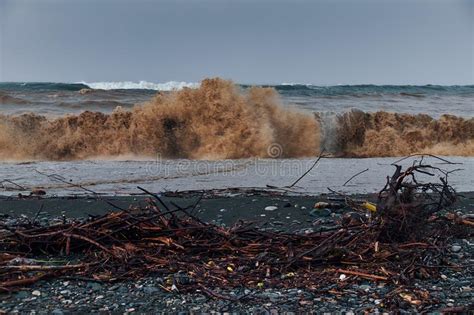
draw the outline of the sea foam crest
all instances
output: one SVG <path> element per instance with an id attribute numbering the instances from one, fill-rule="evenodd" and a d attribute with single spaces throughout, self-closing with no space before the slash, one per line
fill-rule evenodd
<path id="1" fill-rule="evenodd" d="M 94 89 L 112 90 L 115 89 L 144 89 L 166 91 L 170 91 L 179 90 L 186 87 L 193 88 L 199 87 L 199 83 L 181 82 L 175 81 L 171 81 L 164 83 L 156 83 L 144 81 L 136 82 L 126 81 L 121 82 L 94 82 L 90 83 L 86 82 L 80 82 Z"/>

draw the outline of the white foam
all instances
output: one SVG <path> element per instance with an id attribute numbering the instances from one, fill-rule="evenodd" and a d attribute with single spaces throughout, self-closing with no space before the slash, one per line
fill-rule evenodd
<path id="1" fill-rule="evenodd" d="M 155 83 L 144 81 L 136 82 L 126 81 L 121 82 L 90 82 L 92 83 L 84 82 L 79 82 L 95 89 L 111 90 L 114 89 L 144 89 L 165 91 L 169 91 L 178 90 L 182 89 L 186 87 L 191 88 L 197 88 L 199 85 L 199 83 L 182 82 L 175 81 L 171 81 L 164 83 Z"/>
<path id="2" fill-rule="evenodd" d="M 284 86 L 306 86 L 310 87 L 308 86 L 313 86 L 312 84 L 306 83 L 290 82 L 284 82 L 279 85 Z"/>

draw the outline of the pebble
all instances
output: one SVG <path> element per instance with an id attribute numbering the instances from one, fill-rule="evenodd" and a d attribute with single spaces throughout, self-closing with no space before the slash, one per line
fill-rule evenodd
<path id="1" fill-rule="evenodd" d="M 41 296 L 41 292 L 38 290 L 34 290 L 33 292 L 32 290 L 32 295 L 35 296 Z"/>
<path id="2" fill-rule="evenodd" d="M 87 288 L 94 290 L 92 291 L 97 291 L 101 289 L 102 288 L 101 284 L 94 282 L 91 282 L 87 283 Z"/>
<path id="3" fill-rule="evenodd" d="M 453 245 L 451 248 L 451 251 L 454 252 L 459 252 L 461 250 L 461 246 L 457 245 Z"/>
<path id="4" fill-rule="evenodd" d="M 265 210 L 268 211 L 274 211 L 278 209 L 278 207 L 274 206 L 269 206 L 265 207 Z"/>
<path id="5" fill-rule="evenodd" d="M 157 287 L 149 286 L 151 287 L 145 287 L 144 286 L 143 291 L 148 294 L 152 294 L 157 292 L 160 291 Z"/>
<path id="6" fill-rule="evenodd" d="M 129 289 L 125 286 L 120 286 L 117 291 L 121 293 L 128 293 L 129 291 Z"/>

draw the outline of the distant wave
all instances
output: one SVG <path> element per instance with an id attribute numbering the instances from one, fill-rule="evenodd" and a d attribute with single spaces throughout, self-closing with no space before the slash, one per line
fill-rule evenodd
<path id="1" fill-rule="evenodd" d="M 305 95 L 323 96 L 344 95 L 381 95 L 385 94 L 405 96 L 418 97 L 425 95 L 467 95 L 471 96 L 474 95 L 474 85 L 452 86 L 428 85 L 373 85 L 369 84 L 363 85 L 347 85 L 325 86 L 320 86 L 308 84 L 290 83 L 283 83 L 279 85 L 260 85 L 264 87 L 272 87 L 281 92 L 294 93 L 302 93 Z"/>
<path id="2" fill-rule="evenodd" d="M 78 91 L 85 88 L 88 88 L 88 86 L 80 83 L 62 83 L 40 82 L 0 82 L 0 90 L 28 91 Z"/>
<path id="3" fill-rule="evenodd" d="M 121 82 L 90 82 L 92 83 L 84 82 L 79 83 L 86 85 L 91 88 L 96 89 L 110 90 L 119 89 L 143 89 L 165 91 L 172 91 L 179 90 L 186 87 L 193 88 L 199 87 L 199 83 L 180 82 L 176 81 L 171 81 L 164 83 L 156 83 L 144 81 L 136 82 L 126 81 Z"/>
<path id="4" fill-rule="evenodd" d="M 258 84 L 260 85 L 238 84 L 241 88 L 246 89 L 252 87 L 268 87 L 273 88 L 284 95 L 297 96 L 319 97 L 346 96 L 366 96 L 397 95 L 403 97 L 420 97 L 434 95 L 470 97 L 474 96 L 474 85 L 455 85 L 451 86 L 429 85 L 373 85 L 369 84 L 361 85 L 349 85 L 319 86 L 310 84 L 294 83 L 283 83 L 276 85 Z M 89 82 L 67 83 L 29 82 L 0 82 L 0 90 L 39 91 L 79 91 L 83 89 L 112 90 L 139 90 L 162 91 L 174 91 L 183 89 L 184 87 L 195 88 L 199 88 L 199 83 L 189 82 L 170 81 L 163 83 L 156 83 L 144 81 L 135 82 L 129 81 L 121 82 Z"/>

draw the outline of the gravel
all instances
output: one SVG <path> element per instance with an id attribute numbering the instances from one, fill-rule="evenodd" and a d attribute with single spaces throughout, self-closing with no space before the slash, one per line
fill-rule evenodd
<path id="1" fill-rule="evenodd" d="M 315 289 L 299 287 L 284 289 L 272 288 L 263 286 L 258 288 L 242 287 L 224 290 L 212 288 L 215 293 L 236 298 L 238 302 L 212 297 L 202 291 L 184 292 L 185 286 L 176 281 L 174 292 L 169 292 L 163 288 L 164 279 L 158 276 L 149 276 L 136 281 L 109 283 L 81 279 L 65 278 L 41 281 L 29 287 L 23 288 L 19 291 L 0 295 L 0 313 L 70 314 L 75 313 L 125 314 L 144 313 L 154 313 L 161 311 L 186 314 L 191 313 L 233 312 L 271 314 L 281 313 L 318 312 L 349 312 L 354 313 L 365 312 L 376 313 L 396 310 L 387 308 L 394 296 L 401 302 L 395 309 L 401 313 L 411 313 L 421 311 L 416 304 L 408 301 L 412 292 L 426 292 L 425 298 L 432 302 L 422 311 L 433 312 L 450 307 L 464 307 L 468 310 L 474 310 L 473 272 L 474 258 L 474 241 L 472 237 L 464 239 L 452 239 L 449 245 L 450 253 L 446 260 L 460 268 L 443 268 L 438 277 L 426 279 L 416 275 L 409 281 L 410 285 L 405 287 L 391 283 L 376 283 L 354 278 L 349 275 L 342 277 L 340 273 L 334 273 L 334 281 L 329 285 Z M 328 227 L 343 215 L 343 210 L 325 211 L 317 210 L 309 215 L 310 210 L 306 210 L 306 217 L 297 217 L 304 222 L 292 219 L 286 220 L 286 211 L 268 222 L 272 229 L 284 228 L 291 220 L 301 229 L 294 229 L 298 233 L 305 233 L 310 229 L 321 229 L 323 224 Z M 62 220 L 61 217 L 49 218 L 40 216 L 37 220 Z M 21 216 L 10 220 L 28 220 Z M 232 212 L 226 208 L 223 214 Z M 399 297 L 406 293 L 405 299 Z M 175 278 L 183 276 L 175 274 Z"/>

